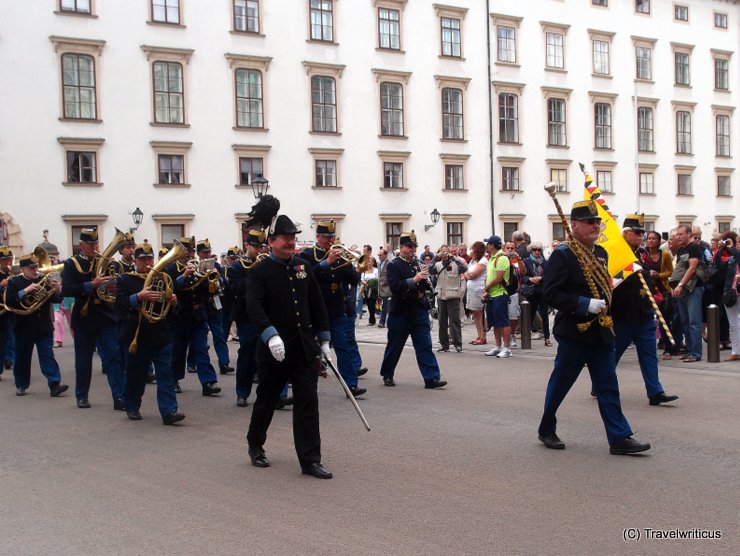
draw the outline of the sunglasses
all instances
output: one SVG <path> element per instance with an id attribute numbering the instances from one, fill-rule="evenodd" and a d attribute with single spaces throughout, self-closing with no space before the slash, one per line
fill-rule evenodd
<path id="1" fill-rule="evenodd" d="M 540 248 L 533 248 L 532 251 L 542 251 L 542 249 Z"/>
<path id="2" fill-rule="evenodd" d="M 645 233 L 645 231 L 640 231 L 632 229 L 631 232 L 637 235 L 644 235 Z"/>
<path id="3" fill-rule="evenodd" d="M 601 223 L 601 218 L 587 218 L 589 219 L 585 219 L 582 221 L 588 224 L 588 225 L 599 224 Z"/>

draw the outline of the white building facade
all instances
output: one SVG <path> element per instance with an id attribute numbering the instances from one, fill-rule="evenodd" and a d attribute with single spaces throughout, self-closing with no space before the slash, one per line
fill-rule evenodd
<path id="1" fill-rule="evenodd" d="M 335 218 L 342 242 L 364 244 L 396 243 L 401 230 L 415 229 L 422 244 L 471 243 L 494 232 L 507 236 L 517 228 L 544 242 L 562 237 L 562 227 L 543 184 L 557 181 L 563 207 L 583 197 L 581 161 L 596 179 L 615 215 L 644 211 L 649 227 L 663 232 L 683 222 L 701 226 L 705 234 L 738 228 L 737 137 L 739 10 L 735 0 L 532 0 L 525 2 L 449 0 L 446 4 L 417 0 L 13 0 L 5 4 L 0 26 L 0 59 L 5 70 L 0 87 L 0 237 L 20 252 L 29 252 L 47 230 L 64 257 L 72 252 L 81 226 L 99 224 L 102 245 L 112 238 L 114 226 L 128 232 L 137 206 L 145 214 L 135 236 L 160 246 L 183 234 L 209 239 L 218 252 L 240 242 L 242 221 L 255 201 L 250 183 L 260 173 L 270 181 L 269 193 L 281 199 L 282 212 L 303 223 L 302 239 L 311 241 L 316 220 Z M 434 208 L 442 217 L 431 227 Z"/>

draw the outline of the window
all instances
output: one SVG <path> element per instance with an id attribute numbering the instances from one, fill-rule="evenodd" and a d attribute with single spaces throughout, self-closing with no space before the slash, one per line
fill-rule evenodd
<path id="1" fill-rule="evenodd" d="M 714 12 L 714 26 L 717 28 L 728 29 L 727 14 L 724 13 Z"/>
<path id="2" fill-rule="evenodd" d="M 520 229 L 520 222 L 503 222 L 503 238 L 511 238 L 513 233 Z"/>
<path id="3" fill-rule="evenodd" d="M 179 124 L 184 124 L 183 71 L 181 63 L 172 62 L 156 61 L 153 65 L 154 97 L 154 114 L 156 123 Z"/>
<path id="4" fill-rule="evenodd" d="M 446 17 L 441 17 L 441 33 L 442 55 L 444 56 L 461 57 L 461 37 L 460 32 L 461 24 L 460 20 Z"/>
<path id="5" fill-rule="evenodd" d="M 402 222 L 385 222 L 385 231 L 386 243 L 391 245 L 392 249 L 397 249 L 399 246 L 400 237 L 402 230 L 403 226 Z"/>
<path id="6" fill-rule="evenodd" d="M 654 134 L 653 113 L 653 109 L 650 107 L 639 106 L 637 110 L 638 124 L 638 150 L 644 152 L 654 152 Z"/>
<path id="7" fill-rule="evenodd" d="M 337 107 L 335 79 L 329 76 L 315 75 L 311 78 L 312 111 L 313 131 L 335 133 L 337 132 Z"/>
<path id="8" fill-rule="evenodd" d="M 731 196 L 731 192 L 730 175 L 717 175 L 717 196 Z"/>
<path id="9" fill-rule="evenodd" d="M 180 4 L 179 0 L 152 0 L 151 5 L 151 13 L 153 22 L 172 24 L 180 24 Z"/>
<path id="10" fill-rule="evenodd" d="M 643 80 L 652 80 L 652 48 L 644 46 L 637 46 L 635 50 L 636 56 L 636 78 Z"/>
<path id="11" fill-rule="evenodd" d="M 444 168 L 445 174 L 445 190 L 464 190 L 463 165 L 461 164 L 445 164 Z"/>
<path id="12" fill-rule="evenodd" d="M 234 10 L 234 30 L 239 32 L 260 33 L 259 0 L 234 0 L 233 8 Z"/>
<path id="13" fill-rule="evenodd" d="M 601 6 L 608 7 L 608 0 L 592 0 L 592 4 L 597 6 Z"/>
<path id="14" fill-rule="evenodd" d="M 65 12 L 70 12 L 84 14 L 91 14 L 91 0 L 60 0 L 60 11 Z"/>
<path id="15" fill-rule="evenodd" d="M 551 68 L 564 69 L 564 36 L 561 34 L 547 32 L 546 35 L 546 66 Z"/>
<path id="16" fill-rule="evenodd" d="M 725 114 L 718 114 L 716 117 L 716 156 L 730 156 L 730 117 Z"/>
<path id="17" fill-rule="evenodd" d="M 463 222 L 446 222 L 446 235 L 447 239 L 446 243 L 451 246 L 456 245 L 460 245 L 463 241 Z"/>
<path id="18" fill-rule="evenodd" d="M 502 191 L 520 191 L 519 167 L 514 167 L 502 166 Z"/>
<path id="19" fill-rule="evenodd" d="M 593 70 L 595 74 L 602 75 L 610 75 L 609 50 L 609 42 L 601 40 L 592 40 L 593 52 Z"/>
<path id="20" fill-rule="evenodd" d="M 461 89 L 446 87 L 442 89 L 442 107 L 443 129 L 443 139 L 463 139 L 464 135 L 463 122 L 463 93 Z"/>
<path id="21" fill-rule="evenodd" d="M 400 11 L 395 9 L 385 8 L 380 7 L 378 11 L 379 33 L 379 48 L 387 49 L 400 50 Z"/>
<path id="22" fill-rule="evenodd" d="M 639 172 L 639 180 L 640 194 L 647 195 L 652 195 L 655 193 L 654 186 L 654 174 L 651 172 Z"/>
<path id="23" fill-rule="evenodd" d="M 497 33 L 497 60 L 501 62 L 512 63 L 516 63 L 516 29 L 513 27 L 501 25 L 496 27 Z"/>
<path id="24" fill-rule="evenodd" d="M 255 177 L 264 175 L 263 164 L 263 158 L 259 157 L 239 157 L 239 184 L 245 186 L 250 186 Z"/>
<path id="25" fill-rule="evenodd" d="M 256 70 L 239 68 L 235 70 L 237 127 L 254 128 L 264 128 L 263 115 L 263 104 L 262 75 L 260 71 Z"/>
<path id="26" fill-rule="evenodd" d="M 315 187 L 337 187 L 337 175 L 336 160 L 315 160 Z"/>
<path id="27" fill-rule="evenodd" d="M 333 42 L 334 38 L 333 29 L 333 0 L 310 0 L 310 36 L 311 40 Z"/>
<path id="28" fill-rule="evenodd" d="M 403 162 L 383 162 L 383 187 L 387 189 L 401 189 L 404 187 L 403 176 Z"/>
<path id="29" fill-rule="evenodd" d="M 635 5 L 635 10 L 637 13 L 641 13 L 650 14 L 650 0 L 636 0 Z"/>
<path id="30" fill-rule="evenodd" d="M 177 224 L 169 223 L 160 225 L 161 247 L 171 249 L 174 245 L 174 240 L 179 240 L 185 236 L 185 224 Z"/>
<path id="31" fill-rule="evenodd" d="M 721 58 L 714 58 L 715 76 L 715 89 L 724 90 L 729 90 L 729 60 Z"/>
<path id="32" fill-rule="evenodd" d="M 596 173 L 596 183 L 598 188 L 604 193 L 614 193 L 612 182 L 612 171 L 598 170 Z"/>
<path id="33" fill-rule="evenodd" d="M 95 62 L 92 56 L 71 53 L 62 55 L 64 114 L 64 118 L 97 120 L 96 95 Z"/>
<path id="34" fill-rule="evenodd" d="M 565 100 L 557 98 L 550 98 L 548 101 L 548 145 L 553 146 L 566 146 L 566 113 Z"/>
<path id="35" fill-rule="evenodd" d="M 677 154 L 691 154 L 692 150 L 691 135 L 691 113 L 686 111 L 680 110 L 676 112 L 676 150 Z"/>
<path id="36" fill-rule="evenodd" d="M 184 184 L 184 155 L 158 155 L 159 179 L 158 184 Z"/>
<path id="37" fill-rule="evenodd" d="M 404 136 L 403 94 L 403 88 L 400 83 L 386 82 L 380 83 L 381 107 L 381 135 L 388 136 Z"/>
<path id="38" fill-rule="evenodd" d="M 612 128 L 611 105 L 606 103 L 596 103 L 594 106 L 595 138 L 595 148 L 600 149 L 612 149 Z"/>
<path id="39" fill-rule="evenodd" d="M 567 169 L 561 168 L 550 168 L 550 181 L 556 184 L 556 192 L 568 192 Z"/>
<path id="40" fill-rule="evenodd" d="M 518 95 L 511 93 L 502 93 L 498 95 L 499 103 L 499 142 L 506 143 L 519 143 L 518 126 Z"/>
<path id="41" fill-rule="evenodd" d="M 675 84 L 680 85 L 690 85 L 689 60 L 689 54 L 682 52 L 675 52 Z"/>
<path id="42" fill-rule="evenodd" d="M 677 193 L 679 195 L 692 195 L 692 191 L 691 174 L 685 174 L 679 173 L 677 176 L 677 186 L 678 184 Z"/>
<path id="43" fill-rule="evenodd" d="M 74 151 L 66 151 L 67 167 L 67 183 L 97 183 L 96 162 L 96 152 Z"/>
<path id="44" fill-rule="evenodd" d="M 725 220 L 718 220 L 717 223 L 717 227 L 718 233 L 722 234 L 731 231 L 731 221 Z"/>
<path id="45" fill-rule="evenodd" d="M 674 16 L 675 20 L 688 22 L 689 18 L 689 10 L 688 6 L 682 5 L 674 5 Z"/>
<path id="46" fill-rule="evenodd" d="M 565 241 L 566 237 L 565 236 L 565 231 L 562 222 L 554 221 L 552 223 L 552 240 Z"/>

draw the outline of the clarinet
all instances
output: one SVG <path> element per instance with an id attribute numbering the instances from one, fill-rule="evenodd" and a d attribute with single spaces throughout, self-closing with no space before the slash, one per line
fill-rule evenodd
<path id="1" fill-rule="evenodd" d="M 427 276 L 424 281 L 431 297 L 434 298 L 437 294 L 437 293 L 429 277 Z M 417 273 L 421 272 L 421 265 L 418 258 L 415 254 L 411 263 L 412 267 L 415 271 Z"/>

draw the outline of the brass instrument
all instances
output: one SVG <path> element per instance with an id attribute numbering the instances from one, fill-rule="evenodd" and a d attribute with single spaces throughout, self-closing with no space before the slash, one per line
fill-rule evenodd
<path id="1" fill-rule="evenodd" d="M 28 315 L 37 311 L 55 292 L 54 286 L 57 280 L 52 279 L 54 274 L 58 274 L 63 268 L 65 264 L 50 265 L 50 259 L 46 250 L 42 246 L 37 246 L 34 250 L 34 254 L 38 260 L 40 265 L 39 270 L 41 277 L 36 283 L 39 285 L 39 289 L 26 295 L 20 302 L 21 309 L 11 307 L 5 304 L 7 288 L 3 293 L 3 302 L 2 306 L 11 312 L 18 315 Z"/>
<path id="2" fill-rule="evenodd" d="M 369 262 L 368 262 L 370 258 L 367 254 L 362 254 L 358 260 L 357 269 L 357 271 L 362 273 L 366 272 L 369 266 Z"/>
<path id="3" fill-rule="evenodd" d="M 607 271 L 580 242 L 574 236 L 569 223 L 556 196 L 556 183 L 549 182 L 543 187 L 553 200 L 561 220 L 565 232 L 568 238 L 568 244 L 576 257 L 593 298 L 600 299 L 600 295 L 597 283 L 602 288 L 607 307 L 592 319 L 587 322 L 577 324 L 579 332 L 585 332 L 596 320 L 603 327 L 609 329 L 613 334 L 613 319 L 608 313 L 612 295 L 612 280 Z"/>
<path id="4" fill-rule="evenodd" d="M 188 291 L 196 288 L 207 280 L 209 283 L 209 290 L 215 288 L 216 292 L 220 287 L 220 274 L 216 268 L 216 258 L 197 260 L 199 259 L 192 259 L 187 262 L 187 265 L 191 265 L 197 267 L 189 277 L 189 283 L 182 289 Z"/>
<path id="5" fill-rule="evenodd" d="M 116 228 L 116 233 L 113 239 L 108 245 L 102 253 L 96 252 L 95 267 L 95 276 L 109 276 L 113 279 L 124 272 L 123 266 L 120 262 L 113 259 L 114 256 L 126 242 L 127 238 L 126 234 Z M 107 303 L 111 304 L 115 302 L 115 290 L 111 291 L 106 284 L 97 288 L 96 293 L 99 299 Z"/>
<path id="6" fill-rule="evenodd" d="M 165 319 L 171 309 L 173 292 L 173 285 L 171 277 L 164 271 L 167 266 L 176 261 L 187 256 L 188 252 L 186 247 L 176 239 L 173 248 L 152 267 L 146 277 L 143 288 L 148 288 L 153 291 L 159 292 L 160 298 L 155 301 L 144 301 L 139 310 L 139 322 L 133 339 L 128 348 L 130 353 L 136 353 L 138 345 L 138 338 L 142 317 L 151 323 L 156 323 Z"/>
<path id="7" fill-rule="evenodd" d="M 338 243 L 331 246 L 329 250 L 334 251 L 338 253 L 340 258 L 348 262 L 352 263 L 360 260 L 362 255 L 360 252 L 355 251 L 348 248 L 343 244 Z"/>

